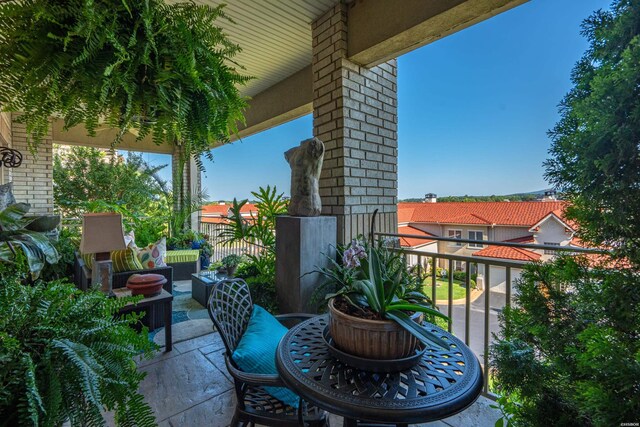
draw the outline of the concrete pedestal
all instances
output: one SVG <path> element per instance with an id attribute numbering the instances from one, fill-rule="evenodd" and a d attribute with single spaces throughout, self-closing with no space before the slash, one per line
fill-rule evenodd
<path id="1" fill-rule="evenodd" d="M 328 257 L 335 258 L 335 250 L 337 231 L 337 218 L 332 216 L 304 217 L 281 216 L 276 218 L 276 287 L 279 306 L 281 313 L 302 312 L 312 313 L 316 311 L 310 300 L 315 288 L 325 280 L 319 273 L 305 274 L 321 267 L 330 267 Z"/>

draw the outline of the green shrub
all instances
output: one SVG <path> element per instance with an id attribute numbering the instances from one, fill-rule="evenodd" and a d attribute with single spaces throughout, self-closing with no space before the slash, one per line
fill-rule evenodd
<path id="1" fill-rule="evenodd" d="M 146 332 L 137 333 L 129 325 L 137 321 L 138 316 L 130 315 L 123 319 L 114 319 L 114 314 L 127 303 L 127 299 L 111 299 L 99 292 L 81 292 L 72 285 L 57 281 L 47 283 L 41 281 L 32 286 L 22 285 L 14 270 L 11 278 L 11 267 L 5 264 L 0 267 L 3 272 L 3 281 L 0 292 L 0 425 L 60 426 L 68 419 L 72 426 L 91 425 L 104 425 L 102 414 L 105 410 L 114 411 L 118 425 L 154 426 L 155 421 L 151 410 L 137 391 L 144 374 L 137 371 L 133 358 L 143 353 L 147 354 L 153 349 Z"/>
<path id="2" fill-rule="evenodd" d="M 70 282 L 73 282 L 75 254 L 79 249 L 80 239 L 81 237 L 78 229 L 62 228 L 59 233 L 58 240 L 53 243 L 60 257 L 57 263 L 50 264 L 50 263 L 45 264 L 40 276 L 43 281 L 50 281 L 64 279 Z"/>
<path id="3" fill-rule="evenodd" d="M 588 246 L 612 249 L 609 253 L 594 257 L 562 257 L 548 264 L 534 264 L 526 267 L 516 289 L 515 304 L 503 311 L 499 340 L 491 347 L 492 360 L 496 367 L 496 383 L 499 392 L 516 399 L 511 420 L 520 425 L 613 426 L 637 423 L 640 417 L 640 223 L 637 216 L 640 211 L 640 146 L 638 142 L 640 125 L 640 1 L 616 0 L 609 10 L 599 10 L 583 22 L 582 31 L 591 45 L 576 65 L 571 76 L 574 86 L 561 103 L 561 118 L 550 133 L 553 143 L 550 151 L 552 158 L 546 162 L 546 178 L 571 201 L 565 214 L 576 225 L 578 237 Z"/>
<path id="4" fill-rule="evenodd" d="M 496 368 L 496 383 L 500 392 L 506 395 L 517 395 L 519 404 L 513 418 L 514 423 L 544 426 L 549 424 L 568 426 L 613 425 L 640 419 L 640 296 L 637 286 L 640 281 L 640 273 L 629 270 L 595 267 L 585 258 L 561 258 L 551 263 L 530 265 L 525 268 L 516 288 L 515 303 L 500 314 L 501 330 L 498 341 L 491 346 L 492 363 Z"/>

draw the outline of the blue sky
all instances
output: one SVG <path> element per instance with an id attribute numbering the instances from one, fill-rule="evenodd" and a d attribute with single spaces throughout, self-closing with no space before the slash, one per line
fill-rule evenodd
<path id="1" fill-rule="evenodd" d="M 400 57 L 398 67 L 398 131 L 399 147 L 398 170 L 398 198 L 420 197 L 429 192 L 445 195 L 477 195 L 506 194 L 539 190 L 548 187 L 544 180 L 542 162 L 546 159 L 550 143 L 546 133 L 558 120 L 557 105 L 571 86 L 569 78 L 572 67 L 587 47 L 587 41 L 579 34 L 581 21 L 596 9 L 609 7 L 610 0 L 533 0 L 521 6 Z M 203 184 L 212 200 L 246 198 L 260 186 L 277 185 L 279 190 L 288 193 L 290 169 L 283 156 L 284 151 L 312 135 L 312 119 L 310 115 L 228 145 L 213 150 L 214 162 L 205 161 Z M 170 161 L 168 156 L 144 155 L 154 163 Z"/>

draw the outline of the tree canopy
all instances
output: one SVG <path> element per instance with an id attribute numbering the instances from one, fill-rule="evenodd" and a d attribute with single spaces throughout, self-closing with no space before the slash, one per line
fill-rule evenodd
<path id="1" fill-rule="evenodd" d="M 598 10 L 584 22 L 582 31 L 590 43 L 589 49 L 573 70 L 572 78 L 574 86 L 560 105 L 561 119 L 550 134 L 553 139 L 551 158 L 546 164 L 548 179 L 567 195 L 570 205 L 567 215 L 578 222 L 580 236 L 589 245 L 598 245 L 613 250 L 611 254 L 578 256 L 566 255 L 544 264 L 529 264 L 517 284 L 514 303 L 500 314 L 501 332 L 491 351 L 498 391 L 503 394 L 503 409 L 512 414 L 508 425 L 543 426 L 598 426 L 621 425 L 640 418 L 640 214 L 640 0 L 617 0 L 608 11 Z M 510 404 L 507 399 L 515 399 L 517 404 Z"/>
<path id="2" fill-rule="evenodd" d="M 249 79 L 238 71 L 241 67 L 232 60 L 241 49 L 229 40 L 217 24 L 218 19 L 227 19 L 222 6 L 212 7 L 191 2 L 167 4 L 162 0 L 73 0 L 62 2 L 47 0 L 9 0 L 0 3 L 0 102 L 5 110 L 25 112 L 18 120 L 25 121 L 33 150 L 48 130 L 50 117 L 62 118 L 67 128 L 83 123 L 92 136 L 102 125 L 121 129 L 116 143 L 128 129 L 138 130 L 139 139 L 151 134 L 155 143 L 178 143 L 191 156 L 208 152 L 214 142 L 226 142 L 236 129 L 236 122 L 243 120 L 244 98 L 239 94 L 238 87 Z"/>
<path id="3" fill-rule="evenodd" d="M 620 257 L 631 257 L 640 263 L 640 0 L 618 0 L 609 11 L 600 10 L 591 15 L 582 25 L 582 33 L 590 43 L 588 50 L 575 67 L 572 74 L 573 89 L 567 94 L 560 106 L 561 119 L 550 132 L 553 143 L 550 151 L 551 157 L 546 163 L 546 178 L 571 200 L 572 205 L 566 214 L 579 223 L 580 237 L 591 244 L 615 247 Z"/>
<path id="4" fill-rule="evenodd" d="M 129 153 L 126 157 L 116 153 L 88 147 L 72 147 L 54 156 L 53 176 L 54 180 L 54 203 L 67 216 L 78 216 L 85 212 L 92 210 L 91 205 L 102 203 L 109 205 L 124 205 L 129 211 L 144 215 L 152 209 L 153 204 L 169 197 L 167 185 L 157 174 L 168 165 L 150 167 L 139 154 Z"/>

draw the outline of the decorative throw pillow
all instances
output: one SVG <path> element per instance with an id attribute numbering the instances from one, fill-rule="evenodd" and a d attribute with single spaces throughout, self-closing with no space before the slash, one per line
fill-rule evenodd
<path id="1" fill-rule="evenodd" d="M 130 231 L 124 235 L 125 244 L 127 247 L 131 247 L 137 250 L 137 246 L 135 242 L 135 235 L 134 230 Z"/>
<path id="2" fill-rule="evenodd" d="M 81 257 L 87 269 L 91 270 L 93 266 L 93 254 L 81 254 Z"/>
<path id="3" fill-rule="evenodd" d="M 138 258 L 135 249 L 128 247 L 123 250 L 111 251 L 111 259 L 113 267 L 113 272 L 115 273 L 127 271 L 135 271 L 142 270 L 143 268 Z"/>
<path id="4" fill-rule="evenodd" d="M 0 185 L 0 211 L 4 210 L 10 205 L 15 204 L 16 202 L 15 198 L 12 192 L 13 188 L 13 184 L 14 183 L 10 182 L 6 184 Z"/>
<path id="5" fill-rule="evenodd" d="M 166 249 L 166 238 L 162 237 L 158 242 L 150 244 L 144 248 L 138 249 L 137 255 L 139 260 L 142 265 L 143 269 L 151 269 L 166 266 L 165 258 L 167 250 Z"/>
<path id="6" fill-rule="evenodd" d="M 262 374 L 278 374 L 275 362 L 275 356 L 277 347 L 282 337 L 286 334 L 287 330 L 274 316 L 258 305 L 254 305 L 252 314 L 247 328 L 232 356 L 239 368 L 246 372 Z M 265 391 L 282 402 L 295 408 L 299 407 L 299 397 L 289 389 L 281 387 L 264 387 Z"/>

